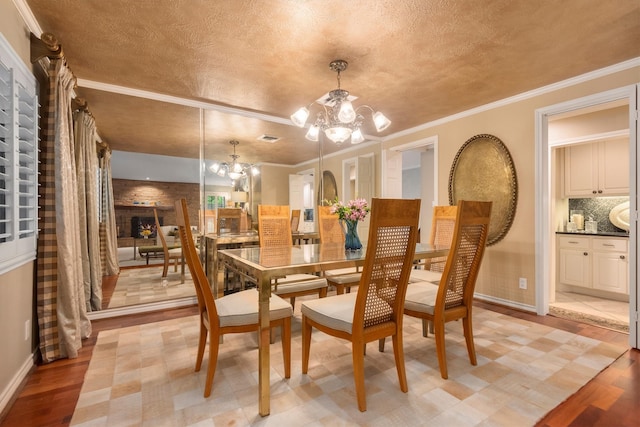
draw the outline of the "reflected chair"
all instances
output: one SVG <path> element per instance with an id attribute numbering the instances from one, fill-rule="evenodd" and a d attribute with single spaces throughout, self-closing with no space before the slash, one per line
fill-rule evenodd
<path id="1" fill-rule="evenodd" d="M 173 259 L 174 263 L 174 270 L 176 273 L 179 260 L 181 264 L 181 283 L 184 283 L 185 279 L 185 267 L 183 259 L 183 253 L 182 248 L 175 248 L 169 249 L 162 229 L 156 209 L 154 209 L 154 213 L 156 228 L 156 232 L 163 248 L 164 260 L 162 277 L 163 281 L 167 278 L 169 264 Z"/>
<path id="2" fill-rule="evenodd" d="M 208 397 L 211 392 L 217 361 L 221 337 L 225 334 L 231 333 L 254 332 L 259 332 L 258 299 L 259 295 L 256 289 L 250 289 L 228 295 L 214 300 L 211 287 L 197 253 L 190 227 L 186 199 L 181 199 L 175 203 L 178 228 L 180 237 L 186 260 L 194 282 L 198 302 L 200 330 L 198 349 L 195 371 L 198 372 L 201 367 L 208 336 L 209 334 L 209 358 L 204 393 L 204 397 Z M 285 378 L 290 378 L 291 354 L 291 319 L 293 312 L 291 305 L 286 301 L 276 295 L 272 295 L 269 302 L 270 310 L 270 328 L 280 327 L 281 331 Z"/>
<path id="3" fill-rule="evenodd" d="M 429 243 L 435 246 L 441 246 L 450 247 L 455 226 L 455 222 L 457 211 L 457 206 L 434 206 L 433 212 Z M 435 283 L 439 283 L 447 257 L 437 257 L 424 260 L 423 264 L 419 266 L 424 268 L 418 268 L 412 271 L 410 283 L 423 281 Z"/>
<path id="4" fill-rule="evenodd" d="M 318 226 L 320 242 L 323 244 L 330 243 L 341 243 L 343 246 L 345 241 L 344 231 L 339 222 L 338 215 L 334 213 L 332 215 L 330 206 L 318 206 Z M 339 269 L 324 271 L 324 277 L 327 279 L 328 285 L 335 287 L 337 294 L 343 294 L 345 290 L 349 293 L 352 286 L 357 286 L 360 280 L 361 273 L 357 267 L 348 267 Z"/>
<path id="5" fill-rule="evenodd" d="M 300 209 L 295 209 L 291 210 L 291 228 L 292 232 L 297 232 L 299 227 L 300 217 Z"/>
<path id="6" fill-rule="evenodd" d="M 404 314 L 429 321 L 433 324 L 438 360 L 442 378 L 448 378 L 445 344 L 445 322 L 461 319 L 469 358 L 472 365 L 477 365 L 472 328 L 472 307 L 475 284 L 485 249 L 488 232 L 492 202 L 460 201 L 457 206 L 457 212 L 450 251 L 447 257 L 442 276 L 438 285 L 426 282 L 413 283 L 408 287 L 405 299 Z"/>
<path id="7" fill-rule="evenodd" d="M 279 247 L 292 247 L 293 243 L 290 225 L 289 206 L 283 205 L 258 205 L 258 229 L 260 248 Z M 320 298 L 326 297 L 328 287 L 326 279 L 312 274 L 293 274 L 277 278 L 272 285 L 272 289 L 275 294 L 283 298 L 289 298 L 293 307 L 295 308 L 295 298 L 299 296 L 315 294 L 317 293 Z"/>
<path id="8" fill-rule="evenodd" d="M 312 327 L 333 336 L 351 341 L 354 379 L 359 411 L 366 411 L 366 403 L 364 358 L 366 343 L 391 336 L 394 350 L 394 355 L 400 387 L 403 392 L 408 391 L 404 361 L 402 330 L 404 299 L 416 246 L 420 204 L 420 200 L 382 199 L 373 198 L 371 208 L 371 218 L 367 250 L 361 277 L 357 292 L 302 302 L 302 370 L 304 374 L 308 373 Z"/>
<path id="9" fill-rule="evenodd" d="M 217 234 L 226 233 L 240 233 L 241 216 L 242 212 L 241 209 L 235 208 L 219 208 L 217 214 L 217 222 L 216 226 Z"/>

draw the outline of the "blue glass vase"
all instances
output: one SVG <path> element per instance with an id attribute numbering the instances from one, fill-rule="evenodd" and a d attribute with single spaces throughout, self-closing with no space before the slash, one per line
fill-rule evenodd
<path id="1" fill-rule="evenodd" d="M 359 250 L 362 248 L 362 244 L 360 240 L 358 235 L 357 230 L 358 221 L 354 220 L 344 220 L 345 228 L 344 226 L 345 238 L 345 250 L 352 251 Z"/>

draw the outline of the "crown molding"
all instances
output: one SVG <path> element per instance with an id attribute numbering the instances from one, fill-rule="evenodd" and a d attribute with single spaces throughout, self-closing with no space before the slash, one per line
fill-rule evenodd
<path id="1" fill-rule="evenodd" d="M 510 97 L 467 110 L 411 128 L 392 134 L 384 137 L 384 142 L 390 140 L 415 133 L 427 129 L 497 108 L 505 106 L 579 84 L 637 67 L 640 67 L 640 56 L 608 67 L 603 68 L 529 91 Z"/>

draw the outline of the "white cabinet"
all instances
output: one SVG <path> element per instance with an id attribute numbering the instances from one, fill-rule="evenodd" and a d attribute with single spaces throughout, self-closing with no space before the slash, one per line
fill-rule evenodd
<path id="1" fill-rule="evenodd" d="M 590 287 L 590 260 L 589 255 L 590 241 L 590 237 L 568 236 L 561 236 L 558 238 L 559 248 L 560 282 L 568 285 L 586 287 Z"/>
<path id="2" fill-rule="evenodd" d="M 628 137 L 584 144 L 574 145 L 565 148 L 564 177 L 564 197 L 573 197 L 625 196 L 629 194 L 629 148 Z"/>
<path id="3" fill-rule="evenodd" d="M 628 239 L 602 236 L 558 235 L 559 259 L 559 280 L 560 284 L 622 294 L 628 294 Z"/>
<path id="4" fill-rule="evenodd" d="M 621 293 L 628 293 L 628 272 L 627 239 L 622 239 L 600 238 L 594 237 L 592 242 L 593 252 L 593 272 L 592 283 L 594 288 L 607 291 Z"/>

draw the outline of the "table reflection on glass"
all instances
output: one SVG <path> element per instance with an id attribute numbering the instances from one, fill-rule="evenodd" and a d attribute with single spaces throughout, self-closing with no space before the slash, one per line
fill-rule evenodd
<path id="1" fill-rule="evenodd" d="M 269 300 L 271 293 L 271 282 L 273 278 L 300 273 L 318 273 L 324 270 L 331 270 L 353 266 L 363 266 L 365 259 L 366 247 L 359 251 L 345 251 L 343 243 L 311 244 L 286 247 L 274 247 L 270 248 L 250 247 L 234 249 L 217 250 L 217 258 L 225 268 L 233 270 L 247 279 L 257 284 L 259 295 L 259 412 L 263 417 L 270 413 L 270 380 L 269 376 L 270 364 L 270 356 L 269 349 L 270 337 Z M 415 254 L 415 260 L 446 256 L 449 248 L 441 247 L 435 247 L 429 244 L 417 243 Z"/>

